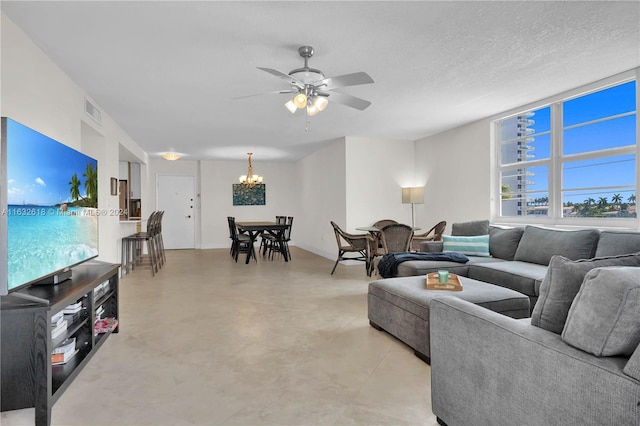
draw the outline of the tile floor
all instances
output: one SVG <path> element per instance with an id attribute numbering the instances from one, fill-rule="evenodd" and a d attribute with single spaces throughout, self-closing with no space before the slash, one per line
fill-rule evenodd
<path id="1" fill-rule="evenodd" d="M 111 337 L 53 407 L 53 425 L 437 425 L 430 406 L 430 368 L 406 346 L 389 335 L 371 328 L 367 319 L 367 277 L 362 264 L 351 266 L 339 265 L 334 276 L 329 275 L 334 262 L 292 246 L 293 262 L 259 260 L 248 265 L 233 262 L 226 249 L 167 251 L 167 263 L 153 279 L 148 268 L 139 269 L 121 279 L 120 312 L 121 333 Z M 33 424 L 33 408 L 1 413 L 0 422 L 3 426 Z"/>

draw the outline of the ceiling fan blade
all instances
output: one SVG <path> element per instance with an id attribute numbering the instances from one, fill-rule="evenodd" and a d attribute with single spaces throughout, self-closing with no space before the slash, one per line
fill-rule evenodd
<path id="1" fill-rule="evenodd" d="M 363 110 L 370 106 L 371 102 L 366 100 L 342 93 L 333 91 L 328 92 L 320 92 L 319 95 L 326 96 L 330 102 L 334 102 L 348 106 L 359 110 Z"/>
<path id="2" fill-rule="evenodd" d="M 367 73 L 363 72 L 357 72 L 355 73 L 347 74 L 339 76 L 326 78 L 316 83 L 315 86 L 319 87 L 323 90 L 331 90 L 335 88 L 343 87 L 366 84 L 374 83 L 374 81 Z"/>
<path id="3" fill-rule="evenodd" d="M 305 84 L 301 81 L 289 75 L 274 69 L 269 68 L 257 67 L 257 68 L 275 76 L 287 81 L 289 85 L 295 86 L 301 89 L 305 88 Z"/>
<path id="4" fill-rule="evenodd" d="M 297 93 L 297 91 L 295 91 L 291 89 L 292 90 L 285 90 L 275 91 L 257 94 L 248 95 L 236 97 L 232 98 L 234 99 L 241 99 L 259 96 L 275 94 L 282 94 Z"/>

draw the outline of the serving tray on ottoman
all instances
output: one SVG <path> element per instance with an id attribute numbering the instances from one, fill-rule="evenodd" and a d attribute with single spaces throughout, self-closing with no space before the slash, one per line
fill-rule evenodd
<path id="1" fill-rule="evenodd" d="M 466 277 L 458 276 L 463 289 L 459 291 L 439 290 L 426 289 L 425 276 L 417 276 L 382 279 L 371 282 L 368 288 L 368 316 L 371 326 L 379 330 L 383 330 L 410 346 L 414 350 L 415 354 L 426 362 L 430 363 L 430 337 L 429 306 L 432 299 L 444 297 L 456 297 L 513 318 L 528 318 L 530 314 L 528 296 L 507 288 L 471 279 Z"/>
<path id="2" fill-rule="evenodd" d="M 449 274 L 447 282 L 439 282 L 439 275 L 436 271 L 436 273 L 430 273 L 426 275 L 426 288 L 429 290 L 440 290 L 459 291 L 463 290 L 459 276 L 455 274 Z"/>

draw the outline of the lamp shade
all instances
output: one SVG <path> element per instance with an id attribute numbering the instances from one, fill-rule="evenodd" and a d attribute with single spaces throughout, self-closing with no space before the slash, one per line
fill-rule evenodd
<path id="1" fill-rule="evenodd" d="M 289 100 L 289 101 L 285 103 L 285 107 L 292 113 L 295 113 L 298 108 L 294 103 L 293 100 Z"/>
<path id="2" fill-rule="evenodd" d="M 298 93 L 292 100 L 294 104 L 297 108 L 303 108 L 307 106 L 307 96 L 303 93 Z"/>
<path id="3" fill-rule="evenodd" d="M 424 203 L 424 187 L 407 187 L 402 189 L 402 204 L 420 204 Z"/>

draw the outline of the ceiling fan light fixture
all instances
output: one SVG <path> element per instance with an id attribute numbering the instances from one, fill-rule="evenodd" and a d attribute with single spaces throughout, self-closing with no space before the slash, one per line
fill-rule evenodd
<path id="1" fill-rule="evenodd" d="M 321 110 L 314 104 L 310 104 L 312 105 L 307 106 L 307 114 L 310 116 L 315 116 Z"/>
<path id="2" fill-rule="evenodd" d="M 303 108 L 307 106 L 307 96 L 303 93 L 299 93 L 294 96 L 293 101 L 294 105 L 298 108 Z"/>
<path id="3" fill-rule="evenodd" d="M 317 96 L 315 100 L 313 105 L 320 111 L 322 111 L 327 107 L 329 102 L 328 101 L 326 97 L 322 96 Z"/>
<path id="4" fill-rule="evenodd" d="M 284 104 L 285 106 L 292 114 L 295 113 L 298 108 L 294 103 L 293 100 L 290 100 Z"/>

